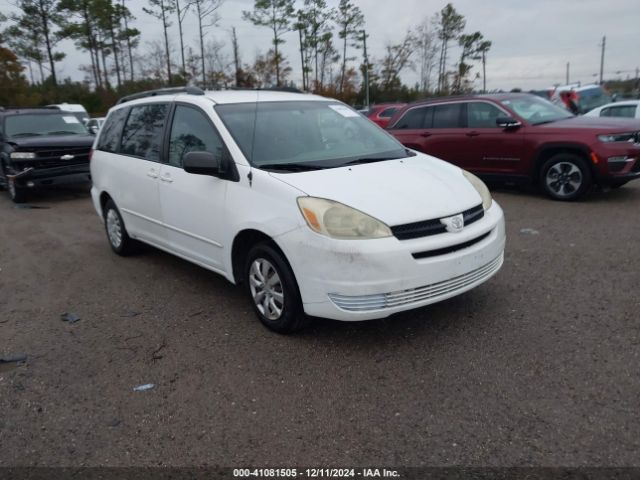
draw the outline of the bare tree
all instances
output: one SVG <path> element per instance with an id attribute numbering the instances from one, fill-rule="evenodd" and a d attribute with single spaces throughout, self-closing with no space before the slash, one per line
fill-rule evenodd
<path id="1" fill-rule="evenodd" d="M 223 0 L 192 0 L 191 5 L 195 6 L 195 10 L 198 21 L 199 31 L 200 51 L 202 71 L 202 81 L 203 87 L 206 87 L 205 55 L 204 38 L 206 34 L 205 30 L 217 24 L 219 20 L 219 16 L 217 13 L 218 8 L 222 5 Z"/>
<path id="2" fill-rule="evenodd" d="M 183 27 L 183 23 L 185 19 L 191 4 L 188 2 L 184 8 L 180 5 L 180 0 L 175 0 L 176 11 L 178 23 L 180 44 L 182 75 L 186 75 L 185 53 L 184 40 Z"/>
<path id="3" fill-rule="evenodd" d="M 165 50 L 166 68 L 168 80 L 168 84 L 171 85 L 172 79 L 170 51 L 168 29 L 172 24 L 169 19 L 169 15 L 175 11 L 175 4 L 173 0 L 148 0 L 151 8 L 143 7 L 144 12 L 162 21 L 164 36 Z"/>
<path id="4" fill-rule="evenodd" d="M 431 80 L 435 63 L 438 48 L 436 44 L 436 34 L 434 28 L 432 27 L 433 21 L 426 17 L 416 28 L 414 32 L 415 50 L 418 59 L 420 78 L 420 82 L 419 86 L 420 90 L 423 94 L 431 90 Z"/>
<path id="5" fill-rule="evenodd" d="M 414 49 L 415 40 L 411 32 L 408 32 L 402 42 L 395 44 L 387 44 L 386 49 L 386 53 L 381 62 L 380 69 L 381 86 L 385 90 L 391 90 L 400 87 L 400 73 L 407 68 L 415 68 L 411 59 Z"/>

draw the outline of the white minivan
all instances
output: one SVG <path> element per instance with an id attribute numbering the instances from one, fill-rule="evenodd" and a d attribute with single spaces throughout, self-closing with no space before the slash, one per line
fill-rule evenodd
<path id="1" fill-rule="evenodd" d="M 501 268 L 505 243 L 503 212 L 480 179 L 446 162 L 408 149 L 353 109 L 335 100 L 301 93 L 261 90 L 205 92 L 192 86 L 141 93 L 123 98 L 112 108 L 95 142 L 91 165 L 93 203 L 105 225 L 108 241 L 116 254 L 130 254 L 138 242 L 149 244 L 225 276 L 232 283 L 243 284 L 259 319 L 270 329 L 285 333 L 301 328 L 310 316 L 342 320 L 375 319 L 440 301 L 480 285 Z"/>

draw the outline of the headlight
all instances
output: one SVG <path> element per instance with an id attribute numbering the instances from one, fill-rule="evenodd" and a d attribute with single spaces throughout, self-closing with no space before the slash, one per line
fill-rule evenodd
<path id="1" fill-rule="evenodd" d="M 627 133 L 608 134 L 598 135 L 598 140 L 605 143 L 614 143 L 621 142 L 634 143 L 638 143 L 638 136 L 639 138 L 638 132 L 625 132 Z"/>
<path id="2" fill-rule="evenodd" d="M 488 210 L 492 204 L 492 197 L 490 192 L 484 182 L 474 175 L 467 171 L 463 170 L 463 175 L 472 185 L 477 191 L 480 195 L 482 199 L 482 203 L 484 210 Z"/>
<path id="3" fill-rule="evenodd" d="M 369 239 L 389 237 L 393 234 L 388 226 L 376 219 L 357 210 L 337 202 L 325 199 L 312 197 L 298 197 L 297 202 L 302 214 L 310 228 L 319 234 L 338 239 Z"/>
<path id="4" fill-rule="evenodd" d="M 36 158 L 36 154 L 33 152 L 12 152 L 9 156 L 13 159 L 32 159 Z"/>

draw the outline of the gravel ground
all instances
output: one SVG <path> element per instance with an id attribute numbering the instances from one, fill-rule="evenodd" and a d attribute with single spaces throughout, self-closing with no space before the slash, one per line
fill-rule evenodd
<path id="1" fill-rule="evenodd" d="M 580 203 L 556 203 L 533 193 L 505 190 L 493 192 L 506 212 L 508 241 L 505 264 L 497 276 L 475 290 L 445 302 L 384 320 L 353 324 L 321 320 L 300 334 L 279 337 L 260 326 L 242 292 L 219 276 L 152 248 L 130 259 L 112 254 L 86 189 L 65 189 L 40 193 L 30 204 L 50 208 L 18 209 L 2 194 L 0 203 L 0 356 L 27 353 L 26 365 L 0 364 L 0 466 L 187 466 L 202 465 L 244 466 L 441 465 L 496 466 L 640 466 L 639 366 L 640 340 L 640 249 L 640 181 L 607 193 L 595 193 Z M 74 323 L 60 321 L 64 312 L 76 313 L 81 319 Z M 134 386 L 153 383 L 155 388 L 137 393 Z"/>

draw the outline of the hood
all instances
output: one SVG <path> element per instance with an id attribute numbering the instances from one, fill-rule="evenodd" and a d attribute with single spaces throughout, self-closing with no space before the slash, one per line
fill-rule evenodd
<path id="1" fill-rule="evenodd" d="M 298 189 L 307 195 L 336 201 L 357 209 L 382 221 L 390 226 L 450 216 L 481 204 L 482 200 L 475 188 L 464 178 L 460 169 L 450 164 L 423 154 L 414 157 L 353 166 L 286 174 L 278 173 L 270 173 L 270 175 Z"/>
<path id="2" fill-rule="evenodd" d="M 624 132 L 640 130 L 640 120 L 636 119 L 622 118 L 600 117 L 577 116 L 570 118 L 536 126 L 534 128 L 551 129 L 581 129 L 596 130 L 604 132 Z"/>
<path id="3" fill-rule="evenodd" d="M 51 147 L 55 148 L 60 147 L 84 147 L 91 148 L 96 137 L 92 135 L 59 135 L 57 136 L 41 136 L 29 137 L 9 138 L 8 143 L 12 144 L 21 149 L 32 148 L 47 148 Z"/>

